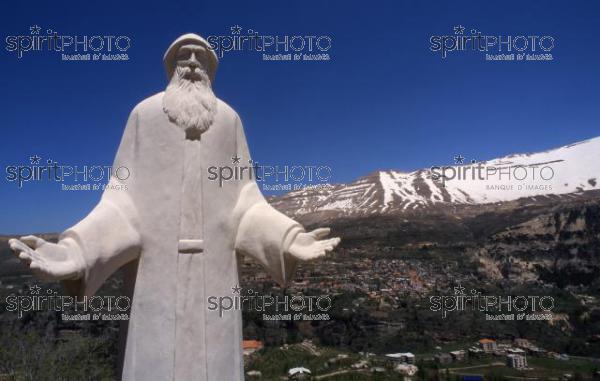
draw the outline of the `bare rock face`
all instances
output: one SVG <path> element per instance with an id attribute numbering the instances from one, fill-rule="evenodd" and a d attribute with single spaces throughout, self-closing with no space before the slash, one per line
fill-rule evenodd
<path id="1" fill-rule="evenodd" d="M 503 275 L 500 267 L 498 263 L 492 258 L 490 254 L 486 248 L 479 248 L 472 251 L 473 259 L 478 263 L 480 272 L 484 275 L 489 279 L 497 281 L 503 279 Z"/>
<path id="2" fill-rule="evenodd" d="M 503 272 L 508 276 L 516 276 L 523 280 L 536 279 L 561 285 L 587 285 L 597 280 L 600 269 L 600 203 L 587 202 L 579 206 L 543 214 L 491 236 L 485 247 L 490 257 L 499 263 L 503 263 Z"/>

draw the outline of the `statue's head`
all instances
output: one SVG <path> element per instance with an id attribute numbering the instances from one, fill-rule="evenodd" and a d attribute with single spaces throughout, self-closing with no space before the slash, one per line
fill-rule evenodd
<path id="1" fill-rule="evenodd" d="M 210 84 L 214 83 L 216 73 L 218 65 L 218 59 L 216 53 L 210 48 L 210 44 L 203 38 L 198 35 L 192 33 L 188 33 L 181 36 L 174 41 L 169 47 L 165 53 L 163 60 L 169 81 L 178 70 L 184 75 L 189 75 L 189 79 L 201 80 L 198 74 L 202 72 L 209 77 Z"/>
<path id="2" fill-rule="evenodd" d="M 163 100 L 163 108 L 171 120 L 186 131 L 186 136 L 191 139 L 199 139 L 201 134 L 207 130 L 213 122 L 216 111 L 217 101 L 212 89 L 218 64 L 218 58 L 206 40 L 196 34 L 185 34 L 174 41 L 166 51 L 163 60 L 169 81 Z"/>

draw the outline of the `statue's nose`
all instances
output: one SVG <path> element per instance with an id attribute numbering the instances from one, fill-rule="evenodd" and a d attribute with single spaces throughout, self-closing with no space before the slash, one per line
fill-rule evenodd
<path id="1" fill-rule="evenodd" d="M 192 54 L 188 62 L 189 62 L 189 66 L 193 68 L 198 68 L 200 67 L 200 63 L 197 59 L 195 53 L 192 53 Z"/>

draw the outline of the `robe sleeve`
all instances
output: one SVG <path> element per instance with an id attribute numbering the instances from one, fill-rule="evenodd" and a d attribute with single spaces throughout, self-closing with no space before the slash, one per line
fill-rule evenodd
<path id="1" fill-rule="evenodd" d="M 61 234 L 60 242 L 70 247 L 84 264 L 84 268 L 78 279 L 63 281 L 63 285 L 69 294 L 80 296 L 91 296 L 97 291 L 107 278 L 122 266 L 138 257 L 141 243 L 137 211 L 131 196 L 135 176 L 134 159 L 136 142 L 137 122 L 137 116 L 135 108 L 129 118 L 112 169 L 112 175 L 99 203 L 85 218 Z"/>
<path id="2" fill-rule="evenodd" d="M 287 252 L 297 234 L 304 231 L 302 225 L 281 213 L 268 204 L 258 187 L 256 181 L 254 179 L 245 181 L 242 185 L 234 213 L 236 219 L 239 223 L 236 236 L 235 247 L 236 252 L 250 256 L 257 260 L 280 285 L 285 286 L 294 276 L 298 260 Z M 237 155 L 243 162 L 247 163 L 250 156 L 241 122 L 238 117 L 236 122 L 237 136 Z"/>

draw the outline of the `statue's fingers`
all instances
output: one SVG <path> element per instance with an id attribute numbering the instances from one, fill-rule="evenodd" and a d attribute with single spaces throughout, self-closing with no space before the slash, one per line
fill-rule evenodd
<path id="1" fill-rule="evenodd" d="M 26 251 L 30 251 L 31 249 L 25 244 L 19 240 L 17 239 L 10 239 L 8 242 L 11 249 L 16 252 Z"/>
<path id="2" fill-rule="evenodd" d="M 47 264 L 44 258 L 42 258 L 39 254 L 34 251 L 31 251 L 27 252 L 21 252 L 19 255 L 19 259 L 23 260 L 24 262 L 30 266 L 34 262 L 44 266 Z"/>
<path id="3" fill-rule="evenodd" d="M 32 258 L 29 252 L 31 250 L 24 244 L 16 239 L 10 239 L 8 242 L 10 248 L 14 255 L 27 265 L 31 262 Z"/>
<path id="4" fill-rule="evenodd" d="M 340 239 L 336 237 L 337 238 L 333 238 L 321 241 L 322 244 L 328 247 L 331 247 L 332 250 L 334 248 L 339 244 L 340 240 Z"/>
<path id="5" fill-rule="evenodd" d="M 26 252 L 19 252 L 18 257 L 21 260 L 28 264 L 32 261 L 33 261 L 33 258 Z"/>
<path id="6" fill-rule="evenodd" d="M 317 239 L 322 239 L 328 236 L 330 232 L 331 229 L 329 228 L 319 228 L 310 232 L 311 235 Z"/>
<path id="7" fill-rule="evenodd" d="M 27 261 L 30 261 L 39 256 L 31 248 L 16 238 L 9 240 L 9 245 L 15 254 L 20 259 Z"/>
<path id="8" fill-rule="evenodd" d="M 319 241 L 319 243 L 318 244 L 321 249 L 326 251 L 330 251 L 333 247 L 331 244 L 326 241 Z"/>
<path id="9" fill-rule="evenodd" d="M 29 236 L 24 236 L 20 238 L 21 241 L 33 249 L 36 249 L 46 242 L 43 239 L 33 235 L 27 235 Z"/>

